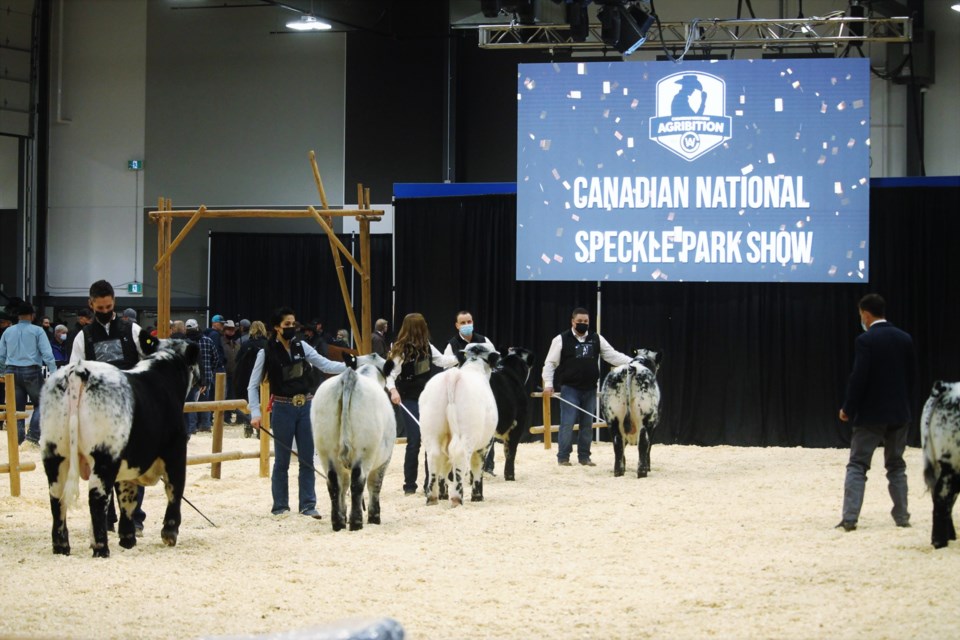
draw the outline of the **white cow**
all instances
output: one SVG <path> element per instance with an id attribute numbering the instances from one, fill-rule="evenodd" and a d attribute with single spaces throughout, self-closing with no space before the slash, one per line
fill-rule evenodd
<path id="1" fill-rule="evenodd" d="M 358 530 L 363 528 L 362 507 L 363 487 L 367 485 L 369 496 L 368 524 L 380 524 L 380 506 L 379 497 L 384 477 L 393 452 L 396 439 L 396 421 L 393 407 L 386 393 L 384 383 L 394 363 L 375 354 L 356 357 L 347 355 L 345 360 L 349 368 L 321 384 L 312 401 L 311 421 L 316 451 L 327 474 L 327 485 L 331 501 L 331 519 L 334 532 L 343 529 L 346 523 L 346 495 L 349 488 L 351 496 L 349 530 Z"/>
<path id="2" fill-rule="evenodd" d="M 465 361 L 459 368 L 448 369 L 429 380 L 420 396 L 420 422 L 422 442 L 426 453 L 429 472 L 427 505 L 437 504 L 442 482 L 445 478 L 451 482 L 450 499 L 454 506 L 462 504 L 464 479 L 472 486 L 471 501 L 482 501 L 482 465 L 494 435 L 498 419 L 496 402 L 489 383 L 491 371 L 499 359 L 499 354 L 486 344 L 472 343 L 463 350 Z"/>
<path id="3" fill-rule="evenodd" d="M 932 495 L 933 507 L 932 545 L 936 548 L 946 547 L 950 540 L 956 540 L 956 533 L 952 518 L 952 509 L 960 489 L 960 383 L 936 381 L 925 404 L 921 420 L 921 444 L 924 460 L 924 479 Z"/>

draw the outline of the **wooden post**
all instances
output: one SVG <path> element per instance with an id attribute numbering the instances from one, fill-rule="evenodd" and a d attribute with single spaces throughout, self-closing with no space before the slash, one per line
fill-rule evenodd
<path id="1" fill-rule="evenodd" d="M 212 430 L 212 446 L 211 453 L 216 454 L 222 452 L 223 438 L 224 413 L 221 408 L 214 411 L 214 418 Z M 221 401 L 225 399 L 225 394 L 226 374 L 223 372 L 218 372 L 215 377 L 215 388 L 214 401 Z M 211 477 L 215 479 L 221 479 L 221 462 L 213 462 L 211 465 Z"/>
<path id="2" fill-rule="evenodd" d="M 6 425 L 8 445 L 9 470 L 10 482 L 10 496 L 19 497 L 21 492 L 20 479 L 19 450 L 14 374 L 4 374 L 5 388 Z"/>
<path id="3" fill-rule="evenodd" d="M 261 431 L 259 435 L 260 437 L 260 477 L 265 478 L 270 477 L 270 470 L 269 466 L 270 454 L 270 437 Z M 266 430 L 271 432 L 270 415 L 268 411 L 270 392 L 269 383 L 263 382 L 260 386 L 261 427 Z"/>
<path id="4" fill-rule="evenodd" d="M 549 396 L 544 395 L 542 399 L 543 403 L 543 423 L 544 431 L 543 435 L 544 439 L 544 449 L 551 449 L 552 439 L 551 402 Z"/>
<path id="5" fill-rule="evenodd" d="M 356 342 L 359 346 L 359 354 L 370 354 L 372 349 L 371 340 L 372 327 L 371 306 L 371 286 L 370 221 L 367 216 L 361 216 L 359 220 L 361 265 L 362 269 L 360 274 L 361 284 L 361 334 Z M 369 209 L 369 204 L 364 197 L 364 190 L 362 184 L 358 184 L 358 209 Z"/>

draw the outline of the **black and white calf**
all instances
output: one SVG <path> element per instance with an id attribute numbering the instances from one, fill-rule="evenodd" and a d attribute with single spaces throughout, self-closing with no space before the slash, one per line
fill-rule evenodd
<path id="1" fill-rule="evenodd" d="M 348 489 L 351 495 L 349 530 L 358 530 L 363 528 L 362 506 L 363 490 L 366 484 L 369 496 L 368 524 L 380 524 L 380 493 L 384 477 L 393 452 L 396 439 L 396 421 L 393 407 L 385 390 L 385 380 L 394 365 L 393 360 L 385 360 L 376 353 L 355 358 L 349 354 L 344 358 L 349 368 L 344 372 L 324 381 L 312 399 L 311 420 L 316 451 L 327 474 L 327 486 L 331 501 L 331 518 L 333 531 L 343 530 L 346 523 L 346 496 Z"/>
<path id="2" fill-rule="evenodd" d="M 108 364 L 86 361 L 60 368 L 44 385 L 40 402 L 42 459 L 48 481 L 53 522 L 53 553 L 68 555 L 70 551 L 66 514 L 79 496 L 79 477 L 89 481 L 89 504 L 93 533 L 93 556 L 108 557 L 107 528 L 107 507 L 114 482 L 120 483 L 119 544 L 130 549 L 137 543 L 132 515 L 136 502 L 137 485 L 154 485 L 161 478 L 165 481 L 168 504 L 164 517 L 161 538 L 168 547 L 176 544 L 181 520 L 181 502 L 185 481 L 187 438 L 183 424 L 183 409 L 187 392 L 199 374 L 197 363 L 199 349 L 194 343 L 165 339 L 154 354 L 129 371 L 122 371 Z"/>
<path id="3" fill-rule="evenodd" d="M 530 422 L 529 397 L 526 386 L 534 359 L 533 352 L 527 349 L 510 347 L 506 356 L 501 359 L 490 375 L 490 385 L 496 402 L 498 417 L 495 437 L 504 443 L 505 454 L 504 479 L 508 481 L 515 481 L 515 461 L 518 444 L 529 432 Z"/>
<path id="4" fill-rule="evenodd" d="M 422 445 L 426 453 L 429 472 L 427 505 L 437 504 L 440 491 L 440 480 L 445 478 L 450 481 L 449 496 L 454 506 L 462 504 L 464 482 L 470 483 L 472 490 L 471 501 L 483 501 L 482 466 L 496 429 L 498 418 L 497 407 L 489 380 L 492 368 L 497 364 L 499 353 L 482 343 L 471 343 L 463 351 L 466 361 L 458 368 L 448 369 L 430 379 L 420 396 L 420 421 Z"/>
<path id="5" fill-rule="evenodd" d="M 658 423 L 659 413 L 660 392 L 656 377 L 661 358 L 660 353 L 641 348 L 631 362 L 614 368 L 605 379 L 600 393 L 600 405 L 611 430 L 615 455 L 614 476 L 623 476 L 626 468 L 625 444 L 638 445 L 639 457 L 637 478 L 646 477 L 650 470 L 651 435 Z"/>
<path id="6" fill-rule="evenodd" d="M 921 422 L 921 443 L 924 461 L 924 479 L 931 492 L 933 503 L 932 545 L 936 548 L 946 547 L 950 540 L 956 540 L 956 534 L 952 518 L 952 509 L 960 489 L 960 384 L 937 381 L 933 386 L 931 393 L 924 407 Z"/>

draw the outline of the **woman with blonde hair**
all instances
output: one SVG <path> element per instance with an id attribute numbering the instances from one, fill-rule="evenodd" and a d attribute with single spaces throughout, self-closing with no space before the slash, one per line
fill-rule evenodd
<path id="1" fill-rule="evenodd" d="M 388 357 L 394 361 L 395 365 L 386 383 L 393 404 L 401 405 L 407 440 L 404 463 L 404 495 L 416 494 L 419 456 L 421 445 L 421 437 L 419 425 L 419 397 L 427 381 L 440 370 L 458 364 L 455 357 L 445 356 L 430 343 L 430 334 L 425 318 L 419 313 L 410 313 L 404 319 L 396 340 L 391 347 Z"/>

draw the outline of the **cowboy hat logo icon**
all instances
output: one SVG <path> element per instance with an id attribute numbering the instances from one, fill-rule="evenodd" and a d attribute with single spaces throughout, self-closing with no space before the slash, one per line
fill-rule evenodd
<path id="1" fill-rule="evenodd" d="M 732 119 L 725 114 L 725 82 L 720 78 L 708 73 L 687 71 L 668 75 L 656 83 L 656 116 L 650 118 L 650 139 L 688 161 L 693 161 L 731 138 Z"/>

